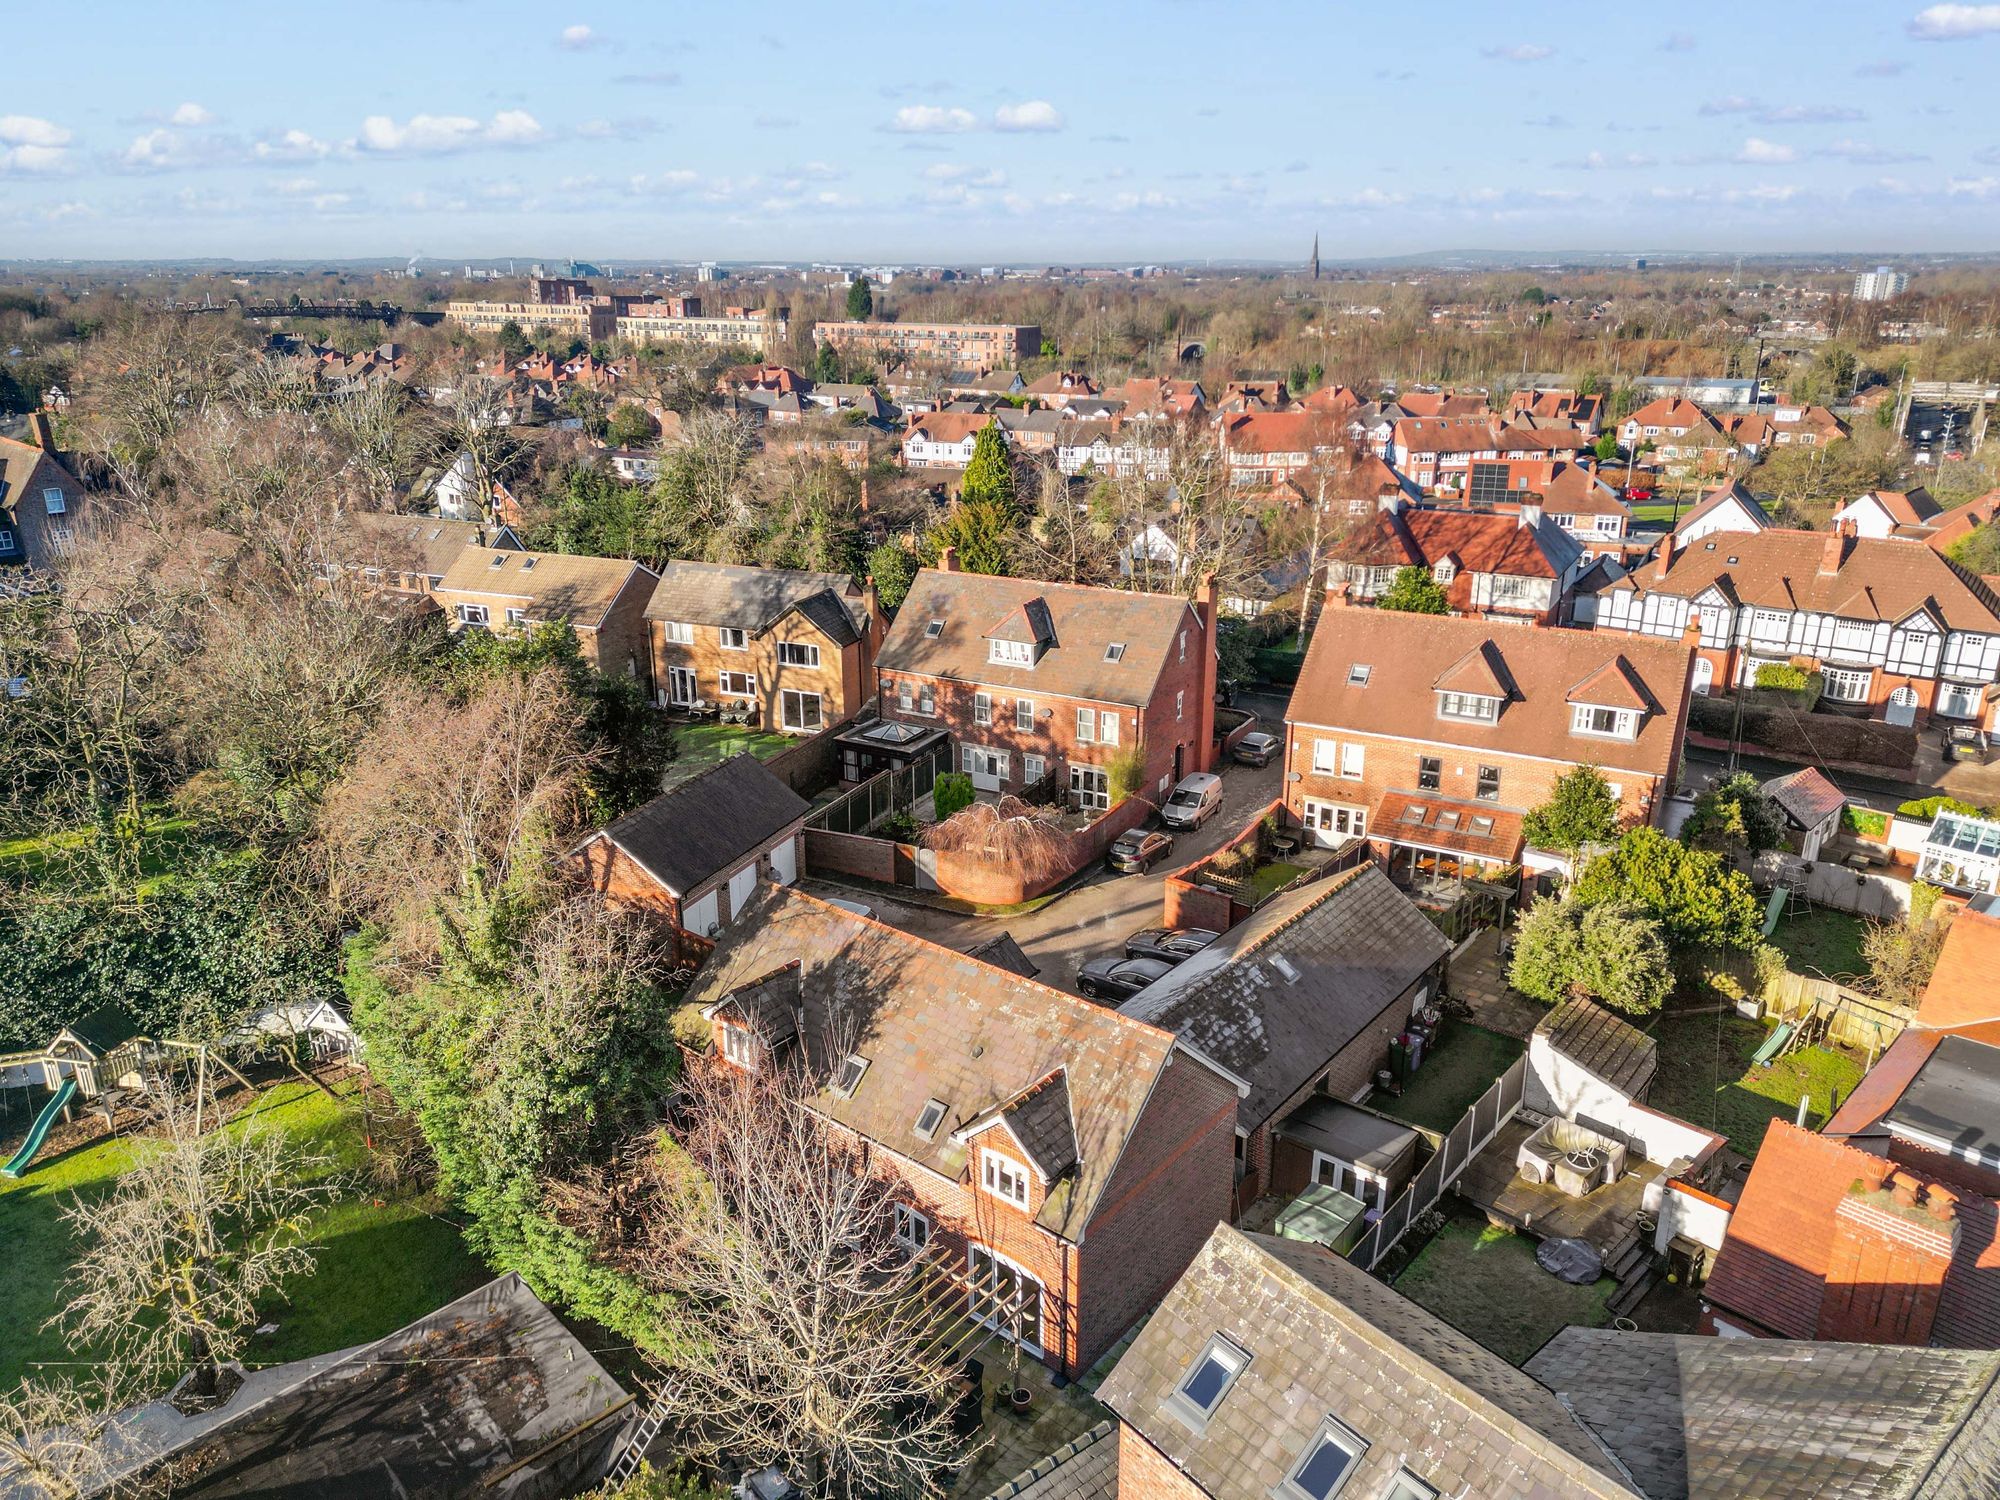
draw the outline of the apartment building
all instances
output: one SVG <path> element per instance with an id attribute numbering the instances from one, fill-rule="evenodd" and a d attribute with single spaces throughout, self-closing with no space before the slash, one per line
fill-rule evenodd
<path id="1" fill-rule="evenodd" d="M 644 610 L 659 577 L 644 565 L 628 560 L 541 553 L 469 544 L 463 547 L 430 593 L 457 628 L 513 633 L 550 621 L 565 621 L 574 629 L 584 661 L 602 673 L 628 675 L 648 685 L 652 677 Z"/>
<path id="2" fill-rule="evenodd" d="M 720 315 L 699 313 L 699 298 L 673 299 L 663 302 L 629 301 L 621 298 L 614 324 L 615 336 L 640 344 L 687 344 L 713 348 L 741 348 L 767 354 L 783 346 L 789 338 L 789 309 L 726 308 Z M 695 312 L 676 309 L 691 303 Z"/>
<path id="3" fill-rule="evenodd" d="M 1994 685 L 2000 677 L 2000 600 L 1988 585 L 1930 548 L 1903 540 L 1859 538 L 1851 521 L 1825 533 L 1793 530 L 1716 531 L 1690 542 L 1678 533 L 1664 540 L 1654 561 L 1610 584 L 1596 594 L 1595 631 L 1677 639 L 1698 625 L 1700 647 L 1694 670 L 1694 692 L 1726 691 L 1754 682 L 1757 669 L 1769 664 L 1802 665 L 1822 673 L 1823 703 L 1897 723 L 1924 723 L 1933 715 L 1990 729 L 1997 724 Z"/>
<path id="4" fill-rule="evenodd" d="M 591 296 L 563 302 L 451 300 L 446 307 L 446 321 L 477 334 L 497 335 L 509 322 L 528 333 L 558 333 L 591 343 L 612 338 L 617 332 L 618 313 L 613 299 L 607 296 Z"/>
<path id="5" fill-rule="evenodd" d="M 811 734 L 856 712 L 873 691 L 872 666 L 885 624 L 875 600 L 844 575 L 674 560 L 664 566 L 644 608 L 657 702 L 665 709 L 702 710 L 740 702 L 753 707 L 760 725 L 783 733 Z"/>
<path id="6" fill-rule="evenodd" d="M 1013 369 L 1040 356 L 1042 336 L 1039 326 L 933 323 L 898 323 L 871 321 L 822 321 L 813 328 L 815 347 L 832 346 L 846 353 L 860 353 L 899 361 L 915 359 L 956 369 Z"/>
<path id="7" fill-rule="evenodd" d="M 919 572 L 876 659 L 881 714 L 920 728 L 946 728 L 959 745 L 959 763 L 980 789 L 1016 792 L 1049 776 L 1068 788 L 1074 807 L 1106 811 L 1112 801 L 1110 762 L 1136 748 L 1145 795 L 1162 797 L 1182 775 L 1211 768 L 1215 672 L 1213 589 L 1193 604 L 1184 597 L 961 573 L 948 547 L 937 569 Z"/>
<path id="8" fill-rule="evenodd" d="M 1684 736 L 1693 651 L 1681 642 L 1622 639 L 1568 629 L 1497 629 L 1482 620 L 1353 609 L 1323 619 L 1308 650 L 1287 716 L 1286 810 L 1316 843 L 1331 847 L 1365 837 L 1397 883 L 1415 891 L 1449 891 L 1466 873 L 1523 861 L 1522 815 L 1546 800 L 1557 780 L 1580 764 L 1595 765 L 1608 777 L 1628 825 L 1660 822 Z"/>
<path id="9" fill-rule="evenodd" d="M 1566 623 L 1572 591 L 1586 562 L 1584 550 L 1568 532 L 1547 517 L 1539 504 L 1521 501 L 1507 514 L 1408 505 L 1398 494 L 1379 498 L 1374 518 L 1355 527 L 1331 549 L 1326 582 L 1334 601 L 1370 606 L 1386 593 L 1403 567 L 1422 566 L 1443 589 L 1454 614 L 1519 623 L 1551 624 Z"/>
<path id="10" fill-rule="evenodd" d="M 714 1065 L 752 1073 L 795 1064 L 820 1084 L 805 1105 L 852 1139 L 898 1187 L 894 1232 L 913 1253 L 929 1254 L 967 1287 L 967 1315 L 1018 1344 L 1024 1354 L 1072 1378 L 1088 1368 L 1166 1292 L 1228 1208 L 1238 1083 L 1171 1033 L 782 886 L 765 885 L 741 920 L 726 930 L 686 996 L 711 1024 Z"/>

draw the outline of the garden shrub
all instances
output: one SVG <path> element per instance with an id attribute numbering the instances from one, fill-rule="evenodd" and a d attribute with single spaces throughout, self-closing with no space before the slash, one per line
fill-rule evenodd
<path id="1" fill-rule="evenodd" d="M 976 792 L 970 775 L 962 772 L 948 772 L 938 776 L 932 790 L 935 822 L 943 822 L 976 800 Z"/>

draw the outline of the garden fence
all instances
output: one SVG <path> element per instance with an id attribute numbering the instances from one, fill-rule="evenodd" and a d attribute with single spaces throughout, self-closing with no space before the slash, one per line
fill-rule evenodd
<path id="1" fill-rule="evenodd" d="M 945 740 L 909 764 L 881 771 L 826 804 L 809 812 L 804 822 L 807 828 L 846 834 L 867 834 L 893 812 L 906 810 L 931 792 L 937 776 L 951 769 L 951 745 Z"/>
<path id="2" fill-rule="evenodd" d="M 1444 1137 L 1438 1150 L 1349 1252 L 1347 1259 L 1366 1270 L 1372 1270 L 1418 1218 L 1442 1196 L 1464 1169 L 1512 1117 L 1522 1102 L 1528 1061 L 1524 1053 L 1475 1102 Z"/>

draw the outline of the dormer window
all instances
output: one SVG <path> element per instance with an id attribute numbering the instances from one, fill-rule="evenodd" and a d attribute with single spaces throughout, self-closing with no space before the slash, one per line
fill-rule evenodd
<path id="1" fill-rule="evenodd" d="M 1016 1161 L 989 1149 L 982 1152 L 982 1184 L 987 1192 L 1019 1207 L 1026 1207 L 1029 1196 L 1029 1182 L 1027 1169 Z"/>
<path id="2" fill-rule="evenodd" d="M 1035 658 L 1033 643 L 1000 639 L 989 640 L 989 662 L 993 664 L 1020 667 L 1033 667 Z"/>
<path id="3" fill-rule="evenodd" d="M 757 1068 L 757 1046 L 755 1038 L 749 1028 L 733 1022 L 725 1022 L 722 1029 L 723 1054 L 726 1060 L 746 1070 L 753 1071 Z"/>
<path id="4" fill-rule="evenodd" d="M 1456 572 L 1455 565 L 1448 559 L 1442 559 L 1433 567 L 1433 578 L 1439 585 L 1447 585 L 1452 582 Z"/>
<path id="5" fill-rule="evenodd" d="M 1442 691 L 1438 696 L 1438 712 L 1441 717 L 1474 722 L 1492 722 L 1498 719 L 1500 699 L 1492 696 Z"/>
<path id="6" fill-rule="evenodd" d="M 1583 704 L 1577 704 L 1572 707 L 1572 733 L 1631 740 L 1636 735 L 1639 716 L 1636 711 Z"/>

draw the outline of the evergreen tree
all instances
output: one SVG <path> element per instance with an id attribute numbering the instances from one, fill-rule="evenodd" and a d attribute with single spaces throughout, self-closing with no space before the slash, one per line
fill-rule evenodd
<path id="1" fill-rule="evenodd" d="M 858 275 L 848 288 L 846 296 L 846 313 L 850 320 L 861 320 L 869 318 L 873 311 L 872 287 L 866 275 Z"/>
<path id="2" fill-rule="evenodd" d="M 1409 565 L 1398 570 L 1389 588 L 1378 601 L 1378 608 L 1393 611 L 1435 615 L 1449 614 L 1449 604 L 1445 590 L 1424 567 Z"/>
<path id="3" fill-rule="evenodd" d="M 1547 801 L 1529 811 L 1523 818 L 1523 833 L 1530 845 L 1562 854 L 1574 861 L 1585 847 L 1610 843 L 1618 837 L 1619 806 L 1607 780 L 1595 766 L 1581 764 L 1557 780 Z"/>

